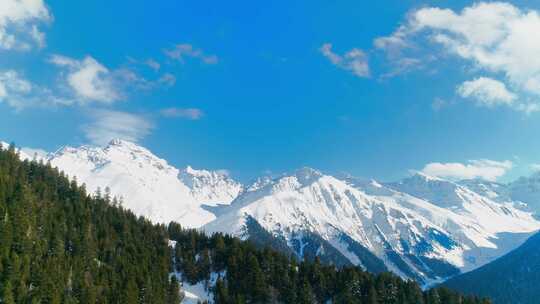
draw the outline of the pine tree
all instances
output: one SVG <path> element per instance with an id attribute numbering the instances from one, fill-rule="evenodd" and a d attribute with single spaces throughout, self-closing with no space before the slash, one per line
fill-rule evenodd
<path id="1" fill-rule="evenodd" d="M 167 294 L 167 303 L 170 304 L 176 304 L 180 303 L 181 300 L 180 295 L 180 291 L 178 282 L 175 276 L 172 276 L 171 279 L 169 288 Z"/>
<path id="2" fill-rule="evenodd" d="M 7 281 L 3 287 L 2 293 L 2 297 L 3 299 L 2 303 L 7 304 L 15 304 L 15 298 L 13 294 L 13 289 L 12 285 L 10 281 Z"/>
<path id="3" fill-rule="evenodd" d="M 224 304 L 229 303 L 229 293 L 226 285 L 222 278 L 218 278 L 217 282 L 216 280 L 215 290 L 214 295 L 215 293 L 215 300 L 216 304 Z"/>

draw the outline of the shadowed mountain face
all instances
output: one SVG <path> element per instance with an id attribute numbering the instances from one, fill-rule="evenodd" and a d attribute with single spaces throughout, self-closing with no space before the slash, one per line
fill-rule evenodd
<path id="1" fill-rule="evenodd" d="M 463 274 L 453 278 L 444 283 L 443 286 L 462 291 L 469 294 L 488 296 L 497 304 L 534 304 L 539 303 L 540 295 L 540 288 L 538 288 L 538 282 L 540 282 L 540 233 L 537 233 L 528 239 L 523 245 L 504 256 L 486 265 L 468 273 Z"/>

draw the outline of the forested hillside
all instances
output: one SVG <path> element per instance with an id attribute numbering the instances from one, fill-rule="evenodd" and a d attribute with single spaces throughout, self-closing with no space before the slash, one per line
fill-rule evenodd
<path id="1" fill-rule="evenodd" d="M 214 285 L 208 284 L 216 303 L 355 303 L 473 304 L 490 302 L 472 297 L 463 297 L 446 289 L 433 289 L 424 293 L 415 282 L 402 280 L 388 272 L 374 276 L 355 267 L 336 268 L 319 262 L 297 262 L 285 255 L 269 249 L 261 249 L 250 243 L 219 234 L 209 237 L 195 230 L 183 230 L 180 224 L 173 223 L 167 226 L 154 225 L 122 208 L 120 203 L 109 197 L 108 193 L 88 195 L 84 188 L 49 166 L 29 161 L 20 161 L 13 146 L 7 150 L 0 150 L 0 303 L 176 303 L 180 301 L 179 286 L 169 273 L 176 271 L 185 282 L 208 282 L 212 274 L 219 277 Z M 169 240 L 177 241 L 175 247 L 169 247 Z"/>
<path id="2" fill-rule="evenodd" d="M 148 221 L 118 207 L 104 194 L 102 198 L 91 197 L 80 187 L 52 168 L 35 162 L 20 162 L 12 146 L 8 151 L 0 151 L 0 282 L 2 303 L 175 303 L 167 300 L 167 291 L 172 288 L 167 277 L 170 267 L 170 250 L 167 244 L 165 227 L 153 225 Z"/>
<path id="3" fill-rule="evenodd" d="M 182 273 L 185 280 L 192 283 L 210 279 L 213 273 L 219 276 L 214 288 L 215 303 L 311 303 L 406 304 L 485 304 L 491 302 L 473 297 L 464 297 L 445 288 L 432 289 L 424 293 L 414 281 L 405 281 L 394 275 L 386 272 L 375 276 L 356 267 L 345 267 L 337 269 L 333 266 L 321 264 L 317 258 L 312 262 L 297 262 L 278 252 L 267 248 L 260 250 L 253 243 L 243 242 L 236 238 L 215 234 L 211 237 L 194 230 L 184 230 L 177 224 L 172 224 L 168 227 L 170 238 L 177 241 L 175 249 L 176 270 Z"/>
<path id="4" fill-rule="evenodd" d="M 525 304 L 535 304 L 540 302 L 540 290 L 538 284 L 540 281 L 540 232 L 531 237 L 520 247 L 506 255 L 490 263 L 471 272 L 463 274 L 451 279 L 443 285 L 471 294 L 480 294 L 491 297 L 496 304 L 512 304 L 516 303 Z"/>

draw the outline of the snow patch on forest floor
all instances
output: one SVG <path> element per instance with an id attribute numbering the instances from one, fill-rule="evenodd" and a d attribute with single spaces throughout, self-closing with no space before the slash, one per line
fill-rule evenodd
<path id="1" fill-rule="evenodd" d="M 200 302 L 208 301 L 209 303 L 213 303 L 213 295 L 210 290 L 205 288 L 204 282 L 199 282 L 193 286 L 187 282 L 182 282 L 181 290 L 185 292 L 185 296 L 181 304 L 196 304 Z"/>
<path id="2" fill-rule="evenodd" d="M 179 280 L 182 284 L 181 289 L 185 294 L 185 299 L 180 303 L 185 304 L 196 304 L 200 301 L 201 302 L 208 301 L 208 303 L 214 303 L 214 298 L 213 293 L 211 290 L 215 285 L 218 278 L 225 278 L 225 271 L 217 273 L 212 271 L 210 278 L 208 282 L 201 281 L 193 285 L 188 282 L 181 281 L 181 274 Z"/>
<path id="3" fill-rule="evenodd" d="M 193 304 L 202 303 L 206 301 L 209 303 L 214 303 L 214 299 L 212 289 L 215 285 L 219 277 L 224 278 L 227 272 L 223 271 L 218 273 L 214 272 L 211 273 L 210 278 L 207 282 L 201 281 L 195 284 L 191 284 L 183 279 L 183 275 L 182 272 L 176 271 L 176 262 L 173 257 L 174 272 L 169 275 L 175 276 L 180 284 L 180 292 L 184 294 L 184 297 L 180 304 Z M 176 248 L 177 242 L 173 240 L 169 240 L 168 243 L 171 248 Z"/>

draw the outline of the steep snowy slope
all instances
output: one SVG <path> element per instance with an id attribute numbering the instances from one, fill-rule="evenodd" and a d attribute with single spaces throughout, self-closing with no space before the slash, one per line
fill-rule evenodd
<path id="1" fill-rule="evenodd" d="M 209 232 L 220 231 L 246 238 L 258 237 L 262 230 L 291 247 L 298 256 L 332 254 L 335 263 L 343 263 L 343 259 L 373 271 L 388 269 L 406 277 L 429 283 L 482 265 L 518 246 L 528 234 L 540 228 L 540 223 L 533 219 L 530 214 L 494 202 L 456 184 L 424 176 L 414 176 L 408 181 L 404 181 L 400 186 L 416 196 L 411 195 L 373 181 L 358 181 L 349 178 L 341 180 L 307 168 L 286 176 L 251 187 L 233 202 L 226 213 L 202 228 Z M 511 233 L 514 237 L 507 239 L 500 233 Z"/>
<path id="2" fill-rule="evenodd" d="M 460 184 L 449 181 L 420 174 L 416 174 L 411 177 L 405 179 L 400 182 L 387 184 L 388 187 L 396 190 L 424 200 L 434 205 L 450 210 L 461 217 L 469 219 L 477 223 L 489 233 L 512 232 L 525 232 L 533 218 L 527 213 L 514 208 L 514 202 L 502 199 L 500 203 L 492 199 L 494 196 L 492 192 L 487 191 L 488 196 L 480 195 L 481 191 L 476 192 Z M 501 196 L 495 196 L 496 199 Z"/>
<path id="3" fill-rule="evenodd" d="M 453 238 L 468 247 L 462 257 L 461 267 L 462 271 L 468 271 L 478 267 L 504 254 L 520 245 L 531 233 L 540 228 L 539 223 L 529 212 L 522 211 L 518 203 L 505 199 L 504 190 L 489 182 L 482 183 L 469 181 L 475 191 L 461 184 L 420 174 L 416 174 L 397 183 L 393 183 L 386 185 L 398 193 L 394 195 L 408 196 L 416 199 L 401 199 L 400 204 L 418 211 L 435 223 L 440 225 L 452 234 Z M 433 206 L 442 207 L 445 213 L 440 210 L 433 209 Z M 419 201 L 423 202 L 420 207 L 412 204 Z M 494 194 L 494 189 L 499 191 L 499 194 Z M 446 214 L 442 218 L 441 214 Z"/>
<path id="4" fill-rule="evenodd" d="M 221 171 L 196 170 L 189 166 L 180 172 L 179 177 L 182 182 L 191 189 L 191 194 L 196 201 L 203 202 L 207 205 L 212 206 L 223 204 L 228 204 L 237 197 L 242 190 L 242 185 L 228 176 L 227 172 Z"/>
<path id="5" fill-rule="evenodd" d="M 509 186 L 506 184 L 478 179 L 471 179 L 467 180 L 462 180 L 456 183 L 467 188 L 475 192 L 496 202 L 502 203 L 513 202 L 510 196 Z"/>
<path id="6" fill-rule="evenodd" d="M 215 215 L 204 209 L 204 204 L 214 205 L 217 203 L 228 204 L 242 187 L 224 174 L 207 171 L 196 171 L 191 168 L 181 171 L 169 165 L 166 161 L 155 156 L 148 150 L 133 143 L 120 140 L 113 140 L 104 148 L 100 147 L 84 146 L 77 148 L 65 147 L 48 157 L 52 165 L 58 167 L 70 176 L 76 176 L 78 181 L 86 184 L 87 189 L 92 193 L 100 187 L 103 192 L 105 187 L 109 187 L 113 195 L 121 196 L 125 207 L 156 222 L 163 222 L 176 221 L 187 227 L 198 227 L 214 219 Z"/>

